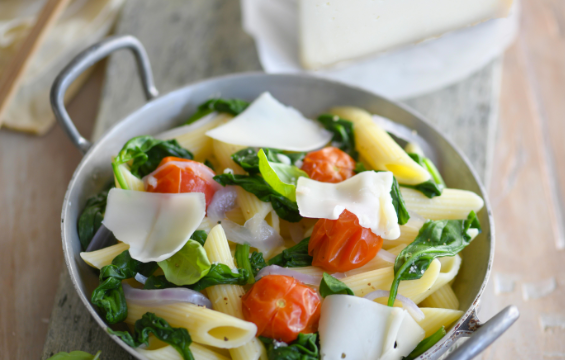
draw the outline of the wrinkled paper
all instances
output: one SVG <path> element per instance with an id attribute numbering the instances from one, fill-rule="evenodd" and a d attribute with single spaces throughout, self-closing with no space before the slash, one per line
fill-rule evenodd
<path id="1" fill-rule="evenodd" d="M 58 74 L 76 54 L 105 36 L 110 30 L 125 0 L 73 0 L 47 35 L 43 43 L 31 61 L 16 94 L 6 110 L 2 120 L 2 126 L 16 130 L 28 132 L 40 135 L 49 130 L 55 121 L 49 102 L 49 93 L 51 85 Z M 35 17 L 41 10 L 46 0 L 0 0 L 0 76 L 28 32 L 34 24 Z M 67 99 L 78 89 L 81 77 L 68 90 Z"/>

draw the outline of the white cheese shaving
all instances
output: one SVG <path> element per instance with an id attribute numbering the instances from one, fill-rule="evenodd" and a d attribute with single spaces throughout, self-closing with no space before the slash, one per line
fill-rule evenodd
<path id="1" fill-rule="evenodd" d="M 425 332 L 412 318 L 406 310 L 386 306 L 363 298 L 346 295 L 331 295 L 326 298 L 322 304 L 319 329 L 322 360 L 375 360 L 379 359 L 398 360 L 410 353 L 425 336 Z"/>
<path id="2" fill-rule="evenodd" d="M 293 151 L 309 151 L 322 147 L 330 141 L 332 135 L 318 123 L 306 118 L 294 108 L 285 106 L 274 98 L 270 93 L 266 92 L 261 95 L 244 111 L 226 124 L 218 127 L 207 132 L 206 135 L 220 141 L 231 144 L 256 147 L 267 147 Z"/>
<path id="3" fill-rule="evenodd" d="M 301 216 L 311 218 L 338 219 L 345 208 L 357 216 L 362 227 L 371 229 L 373 233 L 387 240 L 397 239 L 400 235 L 400 230 L 397 216 L 390 193 L 393 182 L 393 176 L 391 172 L 381 172 L 377 173 L 372 171 L 358 174 L 351 178 L 340 183 L 325 183 L 302 177 L 297 181 L 296 197 L 299 210 Z"/>
<path id="4" fill-rule="evenodd" d="M 130 245 L 129 250 L 131 257 L 142 262 L 159 261 L 165 260 L 182 248 L 202 221 L 205 215 L 206 204 L 204 193 L 185 193 L 175 194 L 153 193 L 123 190 L 115 188 L 109 192 L 103 224 L 121 241 Z"/>

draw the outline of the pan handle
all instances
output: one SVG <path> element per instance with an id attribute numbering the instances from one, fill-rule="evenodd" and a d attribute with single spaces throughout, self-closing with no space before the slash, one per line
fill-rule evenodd
<path id="1" fill-rule="evenodd" d="M 454 351 L 443 360 L 471 360 L 482 352 L 505 332 L 519 317 L 519 311 L 516 306 L 510 305 L 501 311 L 482 325 L 478 320 L 475 313 L 462 325 L 465 329 L 461 329 L 461 336 L 469 336 L 469 339 L 462 344 Z"/>
<path id="2" fill-rule="evenodd" d="M 69 86 L 80 74 L 100 60 L 118 50 L 126 48 L 131 50 L 135 57 L 144 92 L 148 102 L 158 96 L 158 91 L 155 87 L 149 59 L 143 46 L 137 38 L 127 35 L 110 37 L 100 42 L 95 44 L 78 54 L 61 72 L 54 81 L 50 94 L 50 103 L 56 118 L 59 123 L 74 144 L 83 154 L 87 152 L 92 145 L 90 141 L 81 136 L 65 108 L 64 101 L 64 96 L 66 91 Z"/>

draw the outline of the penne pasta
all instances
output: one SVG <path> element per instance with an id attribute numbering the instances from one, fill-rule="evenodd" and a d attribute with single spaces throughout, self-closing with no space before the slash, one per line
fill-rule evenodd
<path id="1" fill-rule="evenodd" d="M 228 349 L 241 346 L 252 340 L 256 334 L 257 328 L 254 324 L 220 312 L 189 303 L 180 303 L 158 306 L 144 306 L 135 304 L 131 302 L 127 302 L 128 310 L 128 315 L 125 322 L 132 325 L 147 312 L 151 312 L 164 319 L 172 326 L 186 328 L 192 338 L 195 342 L 220 348 L 224 348 Z"/>
<path id="2" fill-rule="evenodd" d="M 351 270 L 346 272 L 346 276 L 351 276 L 366 272 L 383 268 L 389 267 L 393 264 L 383 259 L 377 255 L 366 264 L 359 268 Z M 401 244 L 387 251 L 397 256 L 406 246 L 405 244 Z"/>
<path id="3" fill-rule="evenodd" d="M 246 220 L 241 209 L 242 208 L 237 207 L 225 213 L 226 217 L 226 218 L 240 225 L 244 225 L 244 224 Z"/>
<path id="4" fill-rule="evenodd" d="M 444 189 L 442 195 L 429 199 L 419 191 L 410 188 L 400 187 L 402 195 L 408 210 L 413 211 L 425 218 L 433 220 L 458 219 L 466 219 L 471 210 L 478 212 L 484 205 L 483 199 L 476 194 L 470 191 L 455 189 Z"/>
<path id="5" fill-rule="evenodd" d="M 213 139 L 205 135 L 206 132 L 214 128 L 227 122 L 232 119 L 231 115 L 223 113 L 213 113 L 189 125 L 179 127 L 165 132 L 157 136 L 157 138 L 164 140 L 174 139 L 184 148 L 192 152 L 196 161 L 203 161 L 210 157 L 213 152 Z"/>
<path id="6" fill-rule="evenodd" d="M 383 290 L 390 290 L 394 277 L 394 270 L 393 265 L 389 267 L 362 273 L 341 279 L 354 293 L 357 296 L 363 297 L 369 293 L 378 289 Z M 398 293 L 413 300 L 417 298 L 435 283 L 440 271 L 441 265 L 439 261 L 435 258 L 421 278 L 417 280 L 401 281 L 398 289 Z"/>
<path id="7" fill-rule="evenodd" d="M 216 158 L 221 167 L 217 173 L 221 173 L 227 169 L 232 169 L 235 174 L 245 174 L 245 172 L 239 165 L 235 163 L 231 157 L 231 155 L 246 147 L 244 146 L 229 144 L 217 140 L 213 140 L 213 151 Z"/>
<path id="8" fill-rule="evenodd" d="M 423 307 L 419 309 L 421 309 L 425 316 L 425 318 L 417 323 L 424 329 L 426 337 L 430 336 L 438 330 L 443 326 L 447 329 L 452 323 L 458 320 L 462 316 L 464 312 L 459 310 L 446 309 L 438 308 L 427 308 Z"/>
<path id="9" fill-rule="evenodd" d="M 271 203 L 260 201 L 255 195 L 250 193 L 246 191 L 237 185 L 236 189 L 237 195 L 237 202 L 240 208 L 246 221 L 250 219 L 254 216 L 258 214 L 262 219 L 266 218 L 273 209 Z"/>
<path id="10" fill-rule="evenodd" d="M 214 309 L 221 312 L 238 318 L 243 320 L 242 305 L 241 299 L 245 292 L 244 287 L 237 285 L 218 285 L 207 288 L 208 296 L 212 303 Z M 225 233 L 221 225 L 216 225 L 210 232 L 204 247 L 210 261 L 224 264 L 231 268 L 236 268 Z M 266 358 L 266 352 L 264 346 L 257 338 L 253 338 L 252 340 L 240 347 L 230 349 L 231 359 L 238 360 L 256 360 L 262 358 Z"/>
<path id="11" fill-rule="evenodd" d="M 169 345 L 157 349 L 149 350 L 139 348 L 134 349 L 139 353 L 145 357 L 150 360 L 183 360 L 182 356 L 179 353 L 173 346 Z M 193 355 L 195 360 L 230 360 L 230 358 L 224 356 L 208 348 L 198 344 L 192 343 L 189 347 Z"/>
<path id="12" fill-rule="evenodd" d="M 113 259 L 124 251 L 129 249 L 129 245 L 124 243 L 119 243 L 114 245 L 101 249 L 95 251 L 87 252 L 81 252 L 80 255 L 83 260 L 89 265 L 95 268 L 100 269 L 106 265 L 110 265 Z"/>
<path id="13" fill-rule="evenodd" d="M 460 268 L 462 262 L 461 258 L 458 254 L 452 257 L 443 257 L 438 259 L 441 265 L 441 268 L 436 280 L 430 288 L 422 292 L 416 296 L 412 300 L 417 304 L 421 302 L 427 297 L 454 279 L 458 272 Z"/>
<path id="14" fill-rule="evenodd" d="M 450 285 L 446 284 L 441 287 L 431 294 L 418 305 L 424 307 L 439 308 L 443 308 L 455 310 L 459 309 L 459 301 L 456 295 Z"/>
<path id="15" fill-rule="evenodd" d="M 409 222 L 405 225 L 398 226 L 400 227 L 400 237 L 394 240 L 389 240 L 383 239 L 383 249 L 389 250 L 398 246 L 401 244 L 407 245 L 413 242 L 416 238 L 419 232 L 420 228 L 420 222 L 417 227 L 413 225 Z"/>
<path id="16" fill-rule="evenodd" d="M 337 107 L 331 109 L 330 112 L 342 118 L 353 122 L 355 137 L 356 147 L 363 159 L 369 163 L 370 167 L 376 170 L 387 170 L 393 172 L 399 183 L 403 184 L 414 185 L 427 181 L 430 177 L 429 173 L 411 158 L 394 140 L 390 135 L 373 121 L 371 114 L 362 109 L 353 107 Z"/>

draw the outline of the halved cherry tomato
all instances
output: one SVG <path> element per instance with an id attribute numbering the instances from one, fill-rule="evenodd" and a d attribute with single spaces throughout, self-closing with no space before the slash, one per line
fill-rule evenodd
<path id="1" fill-rule="evenodd" d="M 215 192 L 221 187 L 213 178 L 215 175 L 214 171 L 205 165 L 199 162 L 175 157 L 164 157 L 161 161 L 157 169 L 144 178 L 145 185 L 147 192 L 170 193 L 200 192 L 205 193 L 206 205 L 209 205 Z"/>
<path id="2" fill-rule="evenodd" d="M 354 175 L 355 162 L 351 156 L 339 149 L 334 147 L 327 147 L 320 150 L 307 154 L 303 161 L 301 169 L 307 173 L 311 179 L 323 182 L 334 183 L 338 183 L 347 179 Z"/>
<path id="3" fill-rule="evenodd" d="M 345 209 L 337 220 L 319 219 L 314 228 L 309 243 L 308 252 L 313 258 L 312 265 L 320 267 L 329 272 L 343 272 L 358 268 L 364 265 L 376 256 L 377 252 L 381 249 L 384 240 L 379 236 L 375 235 L 371 230 L 360 226 L 357 216 Z"/>
<path id="4" fill-rule="evenodd" d="M 242 298 L 243 315 L 246 320 L 255 323 L 258 329 L 257 334 L 263 336 L 286 342 L 290 342 L 296 339 L 299 333 L 315 333 L 317 329 L 320 316 L 321 302 L 320 298 L 316 291 L 291 277 L 279 275 L 267 275 L 258 280 L 253 286 Z"/>

